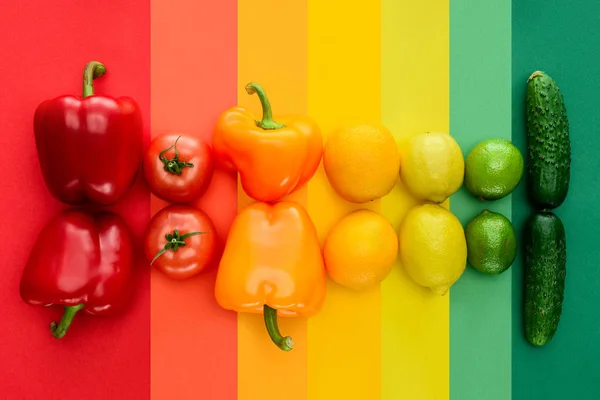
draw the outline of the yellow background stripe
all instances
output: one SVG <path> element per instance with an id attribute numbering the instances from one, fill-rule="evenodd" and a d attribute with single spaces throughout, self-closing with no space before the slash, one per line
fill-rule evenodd
<path id="1" fill-rule="evenodd" d="M 243 88 L 250 80 L 259 83 L 265 90 L 272 104 L 275 117 L 282 114 L 301 114 L 307 112 L 307 3 L 302 0 L 289 1 L 271 0 L 238 0 L 238 103 L 252 110 L 260 119 L 261 113 L 259 100 L 255 95 L 249 96 Z M 239 313 L 238 318 L 238 400 L 305 400 L 307 396 L 307 319 L 279 318 L 279 324 L 282 334 L 292 336 L 296 348 L 290 352 L 283 352 L 272 343 L 265 328 L 262 315 Z M 238 209 L 251 202 L 238 183 Z M 306 206 L 306 187 L 290 197 Z"/>
<path id="2" fill-rule="evenodd" d="M 381 114 L 380 100 L 381 60 L 380 48 L 381 26 L 381 9 L 379 0 L 348 3 L 342 0 L 308 0 L 308 109 L 310 116 L 316 119 L 326 136 L 333 129 L 342 124 L 358 122 L 379 122 Z M 380 399 L 381 372 L 380 289 L 357 294 L 329 281 L 327 299 L 322 312 L 308 321 L 308 395 L 309 400 L 328 399 Z M 309 184 L 308 209 L 322 241 L 334 223 L 351 210 L 362 206 L 345 202 L 333 192 L 321 167 L 317 174 Z M 380 211 L 380 200 L 369 203 L 368 208 Z"/>
<path id="3" fill-rule="evenodd" d="M 400 145 L 411 135 L 427 131 L 449 131 L 449 0 L 433 0 L 425 2 L 388 0 L 382 0 L 382 122 L 392 131 Z M 398 399 L 441 400 L 449 398 L 449 295 L 442 297 L 414 284 L 399 264 L 382 284 L 381 291 L 382 355 L 382 400 Z M 405 213 L 416 203 L 402 186 L 398 185 L 393 192 L 382 200 L 382 213 L 398 228 Z"/>

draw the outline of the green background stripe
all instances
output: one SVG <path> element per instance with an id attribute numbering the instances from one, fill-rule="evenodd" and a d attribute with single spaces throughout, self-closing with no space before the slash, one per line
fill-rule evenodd
<path id="1" fill-rule="evenodd" d="M 524 340 L 522 317 L 522 260 L 520 256 L 513 267 L 514 300 L 513 308 L 513 399 L 518 400 L 596 400 L 600 399 L 600 272 L 600 176 L 599 172 L 600 126 L 599 98 L 600 90 L 600 2 L 589 0 L 555 1 L 528 0 L 513 2 L 513 142 L 525 152 L 524 98 L 527 78 L 534 70 L 543 69 L 554 78 L 563 92 L 570 122 L 573 158 L 570 190 L 565 203 L 555 211 L 564 223 L 567 235 L 567 275 L 563 313 L 558 331 L 551 343 L 541 348 L 532 347 Z M 525 187 L 521 185 L 513 196 L 513 220 L 521 241 L 521 228 L 530 211 L 528 206 Z"/>
<path id="2" fill-rule="evenodd" d="M 451 0 L 450 5 L 450 133 L 460 144 L 465 157 L 476 143 L 486 138 L 511 138 L 511 0 Z M 505 400 L 511 398 L 511 272 L 497 276 L 486 276 L 477 272 L 469 266 L 463 275 L 450 291 L 450 399 L 455 400 Z M 451 198 L 450 207 L 464 225 L 485 207 L 511 218 L 511 197 L 492 202 L 484 202 L 474 199 L 464 187 Z"/>

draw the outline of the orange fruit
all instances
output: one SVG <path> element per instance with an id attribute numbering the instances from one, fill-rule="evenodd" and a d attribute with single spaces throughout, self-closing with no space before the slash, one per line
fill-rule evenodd
<path id="1" fill-rule="evenodd" d="M 360 291 L 370 288 L 378 284 L 386 278 L 396 262 L 398 250 L 398 239 L 394 228 L 386 218 L 376 212 L 364 209 L 351 212 L 336 223 L 327 235 L 324 245 L 324 258 L 327 271 L 330 277 L 336 282 L 348 288 Z"/>
<path id="2" fill-rule="evenodd" d="M 329 181 L 334 190 L 345 200 L 354 203 L 363 203 L 383 197 L 391 191 L 399 179 L 400 157 L 397 145 L 393 136 L 382 124 L 361 124 L 342 127 L 332 132 L 325 143 L 323 155 L 323 166 Z"/>

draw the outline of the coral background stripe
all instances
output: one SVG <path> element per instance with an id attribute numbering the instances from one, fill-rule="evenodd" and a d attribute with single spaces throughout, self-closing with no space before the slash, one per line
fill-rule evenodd
<path id="1" fill-rule="evenodd" d="M 465 157 L 476 143 L 487 138 L 502 138 L 510 140 L 512 119 L 511 102 L 511 0 L 493 0 L 482 2 L 467 0 L 452 0 L 450 12 L 451 41 L 450 78 L 451 93 L 450 102 L 451 134 L 457 139 Z M 512 342 L 512 271 L 514 264 L 510 271 L 492 277 L 476 272 L 470 265 L 451 291 L 450 308 L 451 343 L 450 348 L 451 400 L 505 400 L 511 398 Z M 511 195 L 499 200 L 485 203 L 475 199 L 464 186 L 451 200 L 453 212 L 460 218 L 464 225 L 484 208 L 501 213 L 511 220 Z"/>
<path id="2" fill-rule="evenodd" d="M 194 135 L 210 141 L 215 120 L 221 111 L 236 103 L 236 13 L 237 5 L 235 0 L 212 2 L 188 0 L 152 0 L 151 25 L 151 115 L 152 137 L 170 130 Z M 153 399 L 235 399 L 237 390 L 237 343 L 236 314 L 221 310 L 214 298 L 215 265 L 209 270 L 187 281 L 173 281 L 153 269 L 151 279 L 151 394 Z M 217 172 L 209 189 L 198 205 L 213 218 L 222 246 L 236 211 L 236 183 L 234 175 Z M 165 205 L 153 197 L 151 206 L 153 214 Z"/>
<path id="3" fill-rule="evenodd" d="M 381 12 L 380 1 L 359 2 L 308 0 L 308 112 L 319 124 L 325 136 L 333 129 L 342 124 L 358 122 L 379 122 L 381 113 L 380 100 L 381 53 Z M 380 398 L 381 376 L 380 288 L 358 294 L 333 283 L 330 279 L 328 286 L 327 300 L 322 311 L 308 321 L 308 396 L 309 400 L 332 399 L 376 399 Z M 308 210 L 323 240 L 333 224 L 351 210 L 366 206 L 347 203 L 333 192 L 321 167 L 317 174 L 308 185 Z M 380 200 L 370 202 L 369 208 L 380 211 Z"/>
<path id="4" fill-rule="evenodd" d="M 49 333 L 49 323 L 62 315 L 62 307 L 43 308 L 26 305 L 19 296 L 19 284 L 22 272 L 35 239 L 42 227 L 61 209 L 67 207 L 51 197 L 44 184 L 36 153 L 33 131 L 33 113 L 41 101 L 65 94 L 81 95 L 82 71 L 87 62 L 94 59 L 105 63 L 108 73 L 95 83 L 96 93 L 115 96 L 127 95 L 136 98 L 145 117 L 146 137 L 149 123 L 149 4 L 147 0 L 94 3 L 58 0 L 50 2 L 0 1 L 0 52 L 4 61 L 0 64 L 0 144 L 4 150 L 0 162 L 2 170 L 2 194 L 0 198 L 0 227 L 5 236 L 1 246 L 0 304 L 4 326 L 0 335 L 0 386 L 2 399 L 47 399 L 51 398 L 101 400 L 112 398 L 146 399 L 149 395 L 149 273 L 143 262 L 138 265 L 139 279 L 129 307 L 120 316 L 101 318 L 78 314 L 64 339 L 57 340 Z M 149 214 L 149 201 L 142 182 L 139 178 L 137 183 L 118 204 L 111 208 L 123 217 L 134 233 L 138 245 Z"/>
<path id="5" fill-rule="evenodd" d="M 449 132 L 449 0 L 434 0 L 429 2 L 382 0 L 382 121 L 392 132 L 401 146 L 405 140 L 415 134 L 430 131 Z M 381 294 L 382 310 L 381 322 L 382 326 L 382 400 L 393 400 L 401 398 L 425 400 L 440 400 L 449 398 L 449 299 L 453 292 L 442 297 L 414 283 L 404 271 L 398 259 L 397 266 L 382 284 Z M 417 203 L 400 183 L 393 191 L 382 200 L 383 213 L 393 223 L 397 231 L 405 213 Z"/>
<path id="6" fill-rule="evenodd" d="M 291 1 L 269 0 L 238 0 L 238 66 L 237 85 L 238 103 L 252 110 L 260 120 L 262 114 L 259 100 L 256 95 L 249 96 L 243 87 L 250 81 L 258 82 L 265 90 L 273 108 L 274 117 L 284 114 L 303 114 L 307 112 L 307 20 L 307 6 L 305 0 Z M 307 348 L 306 319 L 278 319 L 282 334 L 293 337 L 295 348 L 290 352 L 283 352 L 272 343 L 266 331 L 263 318 L 260 314 L 238 313 L 238 400 L 278 400 L 284 398 L 288 400 L 299 400 L 307 398 Z M 306 187 L 288 197 L 306 206 Z M 252 202 L 238 183 L 239 208 Z"/>

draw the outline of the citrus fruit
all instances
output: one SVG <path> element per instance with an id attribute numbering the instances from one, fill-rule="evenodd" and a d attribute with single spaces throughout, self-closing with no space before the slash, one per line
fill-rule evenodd
<path id="1" fill-rule="evenodd" d="M 340 196 L 349 202 L 362 203 L 377 199 L 389 193 L 395 185 L 398 178 L 399 162 L 399 156 L 397 147 L 394 137 L 383 125 L 362 124 L 343 127 L 336 130 L 330 134 L 324 146 L 323 161 L 324 169 L 331 185 Z"/>
<path id="2" fill-rule="evenodd" d="M 465 182 L 468 189 L 472 194 L 482 199 L 491 200 L 496 200 L 506 196 L 512 192 L 520 181 L 523 174 L 524 162 L 522 154 L 508 139 L 487 139 L 479 143 L 472 149 L 467 157 L 466 162 Z"/>
<path id="3" fill-rule="evenodd" d="M 401 226 L 399 236 L 400 258 L 403 266 L 407 273 L 416 283 L 429 288 L 436 293 L 444 295 L 453 283 L 457 281 L 465 270 L 467 259 L 467 248 L 464 232 L 461 224 L 455 215 L 440 205 L 428 203 L 414 207 L 406 215 Z"/>
<path id="4" fill-rule="evenodd" d="M 479 271 L 486 274 L 499 274 L 507 270 L 512 264 L 516 256 L 517 248 L 515 233 L 511 222 L 503 215 L 499 213 L 487 210 L 483 210 L 468 223 L 465 229 L 465 233 L 468 251 L 467 256 L 469 264 Z"/>
<path id="5" fill-rule="evenodd" d="M 418 199 L 441 203 L 460 188 L 463 182 L 464 172 L 464 159 L 460 148 L 456 141 L 448 134 L 439 132 L 428 132 L 412 136 L 402 149 L 400 175 L 402 181 L 411 194 Z"/>
<path id="6" fill-rule="evenodd" d="M 386 218 L 374 211 L 363 209 L 351 212 L 338 221 L 329 232 L 324 243 L 324 258 L 327 271 L 330 277 L 337 283 L 354 290 L 365 290 L 378 284 L 389 274 L 397 259 L 398 245 L 398 239 L 394 228 Z"/>

